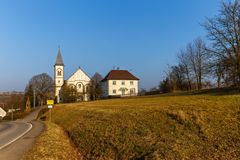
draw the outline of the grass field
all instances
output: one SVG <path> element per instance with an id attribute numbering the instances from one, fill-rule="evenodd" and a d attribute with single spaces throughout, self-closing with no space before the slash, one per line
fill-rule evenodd
<path id="1" fill-rule="evenodd" d="M 238 159 L 240 156 L 240 94 L 215 96 L 215 94 L 201 94 L 199 95 L 164 96 L 142 97 L 126 99 L 105 100 L 92 102 L 57 105 L 53 111 L 53 121 L 64 128 L 69 134 L 81 154 L 87 159 Z"/>
<path id="2" fill-rule="evenodd" d="M 9 101 L 10 97 L 9 95 L 1 95 L 0 93 L 0 103 L 7 103 Z M 0 107 L 2 107 L 1 105 Z"/>

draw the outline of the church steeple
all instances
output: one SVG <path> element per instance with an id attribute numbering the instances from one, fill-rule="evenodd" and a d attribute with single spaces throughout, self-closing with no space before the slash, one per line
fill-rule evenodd
<path id="1" fill-rule="evenodd" d="M 57 56 L 56 63 L 54 66 L 54 80 L 55 92 L 55 96 L 58 104 L 61 101 L 60 96 L 60 91 L 64 83 L 64 65 L 60 49 L 60 47 L 58 47 L 58 52 Z"/>
<path id="2" fill-rule="evenodd" d="M 58 48 L 58 52 L 56 62 L 55 66 L 56 65 L 60 65 L 64 66 L 64 65 L 61 53 L 60 48 L 59 46 Z"/>

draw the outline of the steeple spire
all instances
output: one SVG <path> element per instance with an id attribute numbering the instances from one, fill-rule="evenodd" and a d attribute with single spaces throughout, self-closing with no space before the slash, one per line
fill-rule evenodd
<path id="1" fill-rule="evenodd" d="M 60 48 L 60 46 L 58 46 L 58 53 L 56 61 L 56 64 L 54 65 L 63 65 L 64 67 L 64 65 L 61 53 Z"/>

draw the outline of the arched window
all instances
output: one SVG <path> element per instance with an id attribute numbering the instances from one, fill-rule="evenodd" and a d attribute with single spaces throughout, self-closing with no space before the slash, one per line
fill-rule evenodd
<path id="1" fill-rule="evenodd" d="M 78 84 L 78 88 L 80 89 L 82 87 L 81 84 Z"/>
<path id="2" fill-rule="evenodd" d="M 57 75 L 60 76 L 62 75 L 61 71 L 57 71 Z"/>

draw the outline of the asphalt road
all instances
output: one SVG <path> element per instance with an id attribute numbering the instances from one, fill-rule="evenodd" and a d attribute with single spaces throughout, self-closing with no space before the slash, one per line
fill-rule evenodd
<path id="1" fill-rule="evenodd" d="M 44 128 L 45 127 L 43 123 L 39 121 L 36 121 L 37 116 L 41 108 L 37 108 L 36 110 L 32 112 L 27 116 L 23 119 L 18 120 L 16 121 L 8 122 L 4 122 L 0 123 L 0 160 L 17 160 L 21 158 L 25 152 L 29 150 L 33 145 L 37 137 L 43 132 Z"/>
<path id="2" fill-rule="evenodd" d="M 14 121 L 12 122 L 6 122 L 0 123 L 0 150 L 8 145 L 14 141 L 18 139 L 32 129 L 32 124 L 30 123 L 20 122 Z"/>

